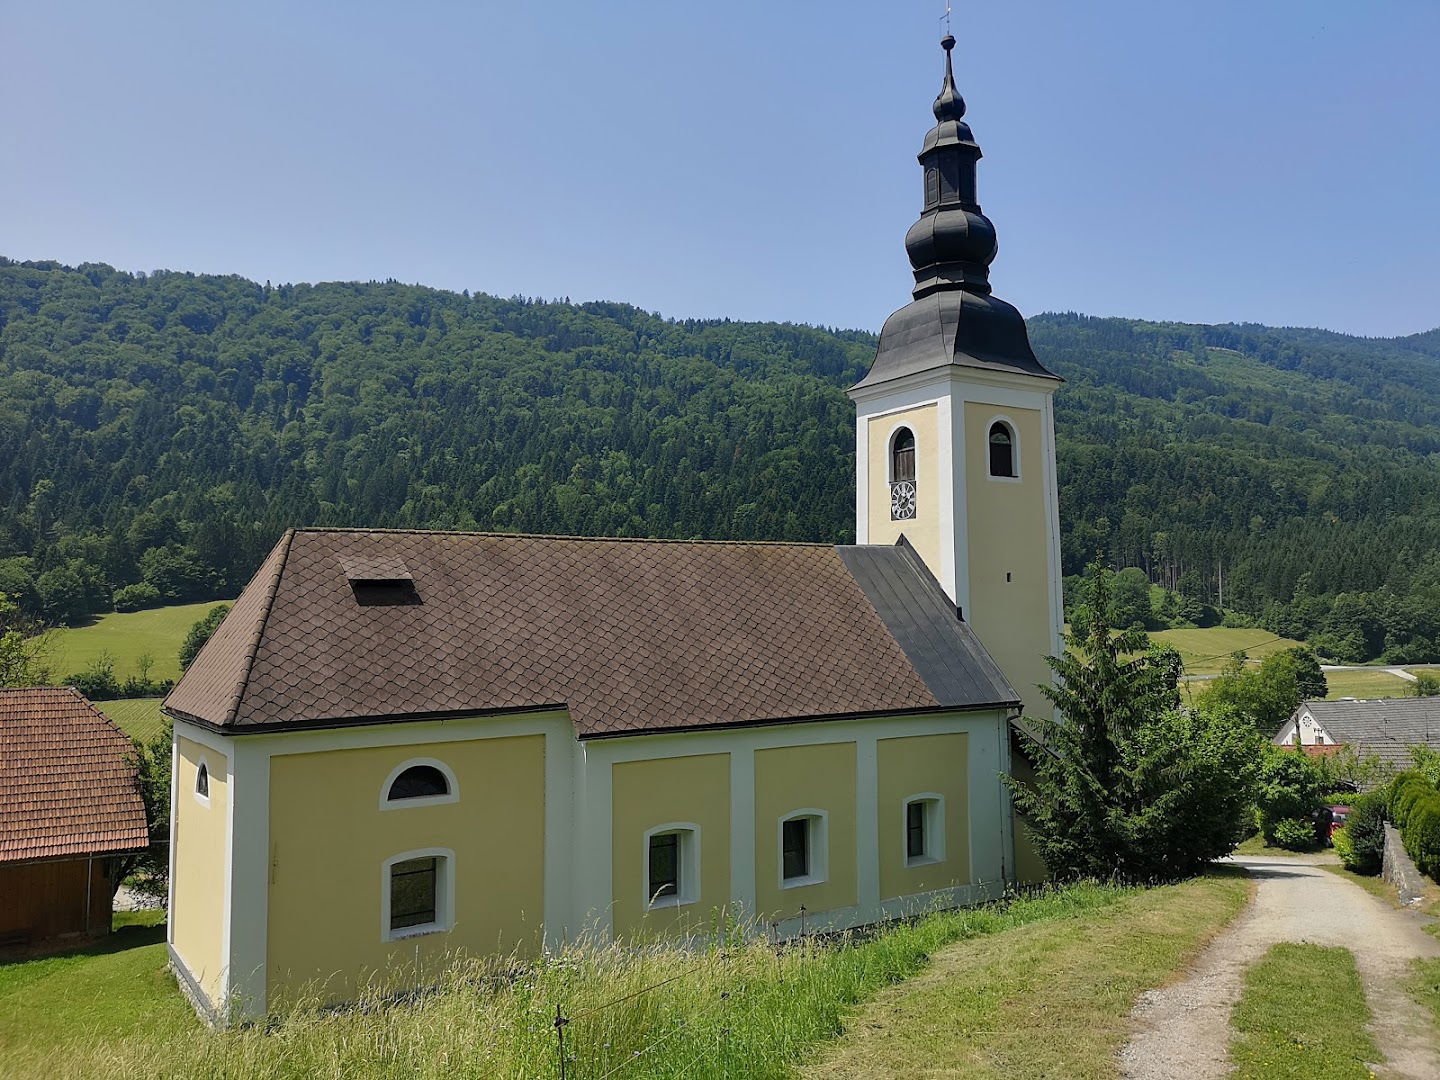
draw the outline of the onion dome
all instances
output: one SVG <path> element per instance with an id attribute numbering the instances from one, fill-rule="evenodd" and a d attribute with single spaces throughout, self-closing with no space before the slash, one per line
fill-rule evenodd
<path id="1" fill-rule="evenodd" d="M 983 154 L 964 118 L 967 109 L 954 81 L 952 54 L 956 38 L 948 34 L 940 41 L 946 57 L 943 85 L 932 107 L 936 122 L 925 137 L 918 157 L 924 177 L 924 202 L 921 216 L 906 234 L 905 245 L 914 272 L 913 303 L 892 314 L 883 330 L 875 363 L 859 387 L 922 371 L 952 365 L 1000 369 L 1056 379 L 1034 356 L 1022 316 L 1014 307 L 992 295 L 988 270 L 998 251 L 996 230 L 977 202 L 977 163 Z"/>

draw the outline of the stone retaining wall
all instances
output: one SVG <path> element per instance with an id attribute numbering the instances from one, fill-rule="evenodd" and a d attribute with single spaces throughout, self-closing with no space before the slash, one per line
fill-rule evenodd
<path id="1" fill-rule="evenodd" d="M 1425 880 L 1405 850 L 1399 832 L 1390 824 L 1386 822 L 1382 872 L 1382 878 L 1396 887 L 1402 904 L 1413 904 L 1426 896 Z"/>

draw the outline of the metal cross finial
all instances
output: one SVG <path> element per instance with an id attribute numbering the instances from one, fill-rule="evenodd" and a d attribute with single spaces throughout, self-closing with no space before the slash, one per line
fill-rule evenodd
<path id="1" fill-rule="evenodd" d="M 946 0 L 945 9 L 942 19 L 944 23 L 945 33 L 947 36 L 951 35 L 951 21 L 952 7 L 951 0 Z"/>

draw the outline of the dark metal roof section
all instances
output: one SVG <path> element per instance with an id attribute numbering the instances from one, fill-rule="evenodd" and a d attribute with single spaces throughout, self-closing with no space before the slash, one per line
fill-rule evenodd
<path id="1" fill-rule="evenodd" d="M 1018 707 L 1020 699 L 1016 692 L 910 544 L 902 537 L 895 546 L 862 545 L 837 547 L 841 559 L 915 669 L 941 705 L 962 708 L 985 706 Z"/>
<path id="2" fill-rule="evenodd" d="M 937 123 L 926 136 L 919 157 L 926 182 L 923 214 L 907 233 L 906 248 L 915 274 L 914 301 L 891 315 L 883 328 L 874 365 L 856 387 L 868 386 L 912 374 L 953 365 L 1011 372 L 1056 379 L 1033 354 L 1023 318 L 1016 308 L 992 295 L 988 274 L 998 249 L 994 226 L 982 212 L 977 200 L 976 170 L 981 151 L 964 119 L 965 103 L 955 87 L 951 55 L 956 40 L 947 34 L 941 43 L 945 53 L 945 78 L 933 108 Z"/>

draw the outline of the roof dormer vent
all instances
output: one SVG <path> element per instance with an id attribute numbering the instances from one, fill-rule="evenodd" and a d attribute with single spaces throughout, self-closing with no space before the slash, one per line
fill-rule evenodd
<path id="1" fill-rule="evenodd" d="M 390 556 L 347 556 L 341 558 L 340 562 L 358 605 L 364 606 L 393 606 L 419 604 L 421 600 L 415 586 L 413 575 L 401 559 Z"/>

